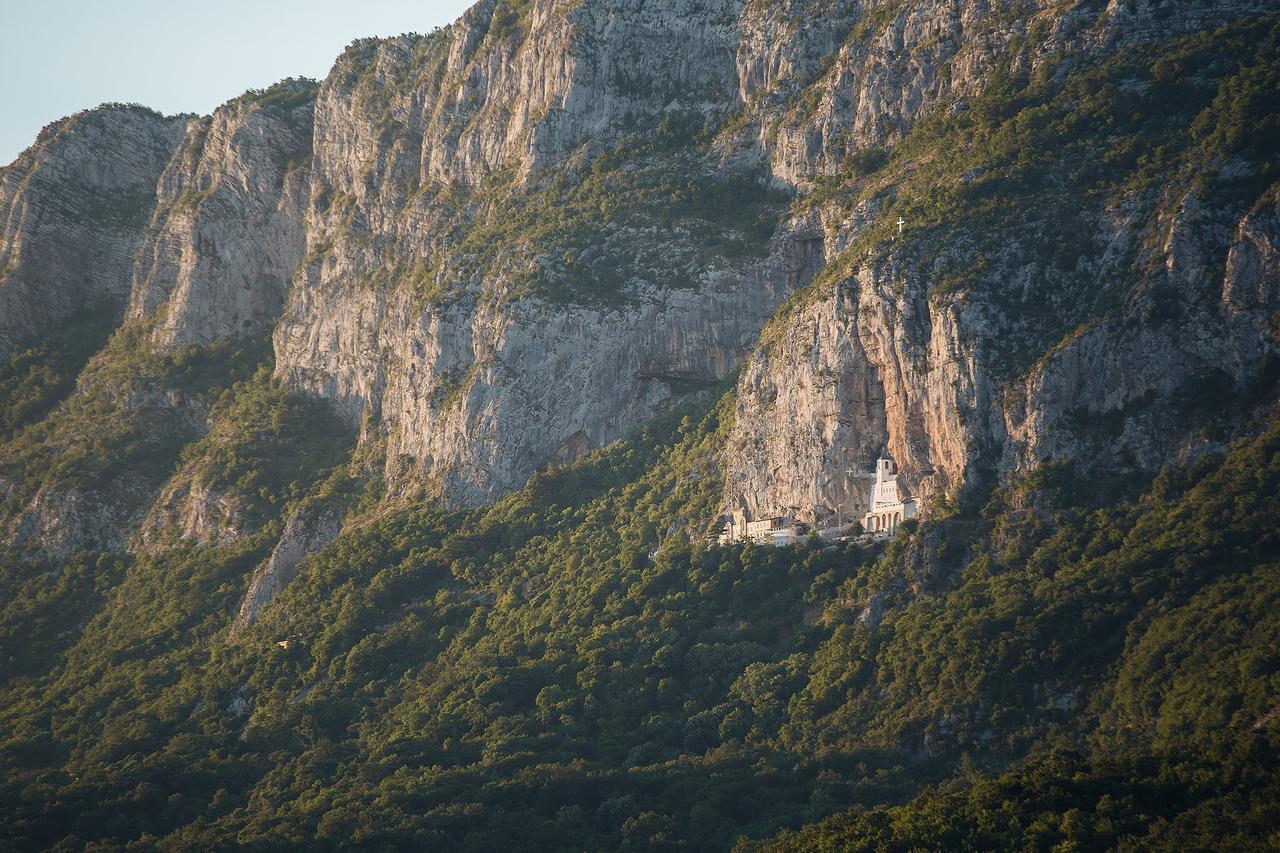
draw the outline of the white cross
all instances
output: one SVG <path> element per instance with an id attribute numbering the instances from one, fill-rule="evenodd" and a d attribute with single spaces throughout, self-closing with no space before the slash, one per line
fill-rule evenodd
<path id="1" fill-rule="evenodd" d="M 898 226 L 898 233 L 901 234 L 903 230 L 903 227 L 906 221 L 900 216 L 896 223 Z"/>

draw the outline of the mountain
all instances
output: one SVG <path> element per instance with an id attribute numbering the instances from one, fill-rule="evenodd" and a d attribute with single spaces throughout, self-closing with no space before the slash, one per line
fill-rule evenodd
<path id="1" fill-rule="evenodd" d="M 1275 638 L 1280 329 L 1280 13 L 1267 1 L 484 0 L 435 33 L 353 41 L 322 83 L 294 78 L 232 100 L 207 116 L 166 117 L 135 105 L 106 105 L 54 123 L 0 177 L 0 720 L 0 838 L 17 849 L 106 847 L 561 848 L 1096 848 L 1276 845 L 1280 677 Z M 887 452 L 923 512 L 890 543 L 712 544 L 721 515 L 788 515 L 820 526 L 867 511 L 869 463 Z"/>

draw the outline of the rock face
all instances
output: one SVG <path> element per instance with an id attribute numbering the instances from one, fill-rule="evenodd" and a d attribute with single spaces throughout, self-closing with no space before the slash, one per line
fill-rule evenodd
<path id="1" fill-rule="evenodd" d="M 716 145 L 727 164 L 763 163 L 774 182 L 804 187 L 845 165 L 850 156 L 895 143 L 929 110 L 980 91 L 999 63 L 1033 72 L 1041 52 L 1101 50 L 1251 9 L 1249 2 L 1190 8 L 1170 19 L 1142 4 L 1102 10 L 1045 3 L 1033 26 L 1004 4 L 724 4 L 700 9 L 672 3 L 537 3 L 520 16 L 500 4 L 480 3 L 455 25 L 432 36 L 356 45 L 338 63 L 318 98 L 309 258 L 276 333 L 277 373 L 292 386 L 334 400 L 352 422 L 388 437 L 387 479 L 395 490 L 426 489 L 452 503 L 473 504 L 520 484 L 536 467 L 613 439 L 662 409 L 682 382 L 716 379 L 743 359 L 757 330 L 785 296 L 859 234 L 859 223 L 826 220 L 797 244 L 795 226 L 778 234 L 768 260 L 757 264 L 709 264 L 676 290 L 660 275 L 632 282 L 623 308 L 557 304 L 522 292 L 510 261 L 481 264 L 454 296 L 432 302 L 404 284 L 405 272 L 421 264 L 436 285 L 467 260 L 449 245 L 459 204 L 506 172 L 536 190 L 541 169 L 574 170 L 626 129 L 662 115 L 693 112 L 710 124 L 739 111 L 743 129 L 722 134 Z M 984 305 L 930 303 L 928 276 L 909 281 L 890 265 L 870 265 L 783 337 L 777 368 L 787 381 L 771 382 L 763 355 L 744 375 L 742 425 L 727 461 L 730 504 L 860 510 L 861 491 L 840 472 L 856 458 L 884 446 L 901 462 L 905 482 L 922 492 L 955 491 L 1038 451 L 1006 448 L 1001 395 L 974 335 L 999 334 L 1001 319 Z M 637 253 L 658 238 L 678 254 L 681 238 L 640 230 L 622 237 Z M 546 257 L 523 259 L 546 268 Z"/>
<path id="2" fill-rule="evenodd" d="M 74 115 L 46 127 L 33 145 L 0 172 L 0 355 L 7 355 L 24 341 L 48 331 L 82 310 L 120 311 L 128 294 L 129 268 L 155 201 L 156 181 L 181 138 L 185 118 L 167 118 L 146 109 L 129 106 L 106 106 Z"/>
<path id="3" fill-rule="evenodd" d="M 885 449 L 895 459 L 909 491 L 926 502 L 935 493 L 964 498 L 1006 474 L 1027 470 L 1049 459 L 1074 460 L 1084 471 L 1153 470 L 1205 439 L 1202 426 L 1216 416 L 1220 428 L 1247 414 L 1249 407 L 1274 398 L 1278 341 L 1275 332 L 1278 278 L 1271 272 L 1278 237 L 1275 198 L 1233 225 L 1188 193 L 1168 215 L 1153 207 L 1130 209 L 1122 222 L 1098 222 L 1099 231 L 1110 232 L 1109 253 L 1097 261 L 1096 276 L 1124 283 L 1120 310 L 1071 333 L 1024 373 L 1008 377 L 1008 351 L 999 342 L 1014 333 L 1005 308 L 980 297 L 931 298 L 931 281 L 905 249 L 874 256 L 789 318 L 749 361 L 740 384 L 735 424 L 725 454 L 726 510 L 743 509 L 755 517 L 781 511 L 824 518 L 837 511 L 856 516 L 867 508 L 869 462 Z M 993 262 L 995 279 L 1018 281 L 1021 255 L 1016 248 Z M 1144 250 L 1137 222 L 1154 222 L 1162 241 Z M 1118 259 L 1129 256 L 1147 273 L 1127 279 Z"/>
<path id="4" fill-rule="evenodd" d="M 980 458 L 984 438 L 961 414 L 987 402 L 981 366 L 963 346 L 957 318 L 951 311 L 930 305 L 919 282 L 906 287 L 890 265 L 865 269 L 789 319 L 778 338 L 761 349 L 748 364 L 739 383 L 734 427 L 725 453 L 726 509 L 744 509 L 750 518 L 781 511 L 819 522 L 860 517 L 866 510 L 874 460 L 885 451 L 898 463 L 901 479 L 918 498 L 939 490 L 954 490 L 971 477 L 970 467 Z"/>
<path id="5" fill-rule="evenodd" d="M 1084 229 L 1094 234 L 1087 281 L 1050 270 L 1049 309 L 1069 318 L 1101 288 L 1116 288 L 1121 310 L 1090 320 L 1057 344 L 1039 343 L 1033 367 L 1011 377 L 1009 340 L 1025 335 L 1024 320 L 988 293 L 939 295 L 942 265 L 933 269 L 907 246 L 864 252 L 853 264 L 828 267 L 822 288 L 769 330 L 739 382 L 735 425 L 725 453 L 725 510 L 743 510 L 755 517 L 787 511 L 803 518 L 859 515 L 866 510 L 871 459 L 886 451 L 899 463 L 903 482 L 917 497 L 978 495 L 997 478 L 1053 458 L 1075 459 L 1085 470 L 1154 469 L 1196 443 L 1208 413 L 1196 401 L 1211 397 L 1224 406 L 1222 425 L 1274 392 L 1276 270 L 1274 204 L 1260 205 L 1247 215 L 1202 203 L 1188 187 L 1181 199 L 1133 197 L 1117 209 L 1085 213 Z M 1261 8 L 1245 2 L 1221 5 L 1189 4 L 1168 16 L 1149 4 L 1111 4 L 1105 12 L 1047 4 L 1035 18 L 1009 19 L 996 4 L 906 4 L 893 10 L 875 36 L 854 23 L 851 36 L 805 90 L 778 71 L 792 67 L 776 48 L 749 79 L 760 83 L 744 135 L 756 128 L 774 174 L 800 186 L 848 165 L 847 157 L 895 143 L 929 109 L 943 103 L 960 110 L 984 85 L 997 57 L 1029 71 L 1056 50 L 1102 51 L 1177 32 L 1206 28 Z M 833 261 L 870 228 L 875 210 L 862 207 L 851 214 L 821 209 L 826 257 Z M 1021 246 L 989 258 L 991 289 L 1035 290 Z M 756 18 L 756 44 L 778 44 L 791 25 L 782 5 Z M 974 240 L 963 222 L 953 224 L 948 238 L 960 245 Z M 1043 309 L 1033 297 L 1017 308 L 1029 315 Z M 801 105 L 775 93 L 807 91 Z"/>
<path id="6" fill-rule="evenodd" d="M 154 334 L 156 345 L 205 344 L 221 338 L 260 334 L 269 331 L 283 307 L 290 278 L 305 253 L 304 219 L 309 193 L 309 172 L 315 85 L 305 81 L 288 81 L 262 93 L 251 93 L 221 107 L 210 117 L 190 120 L 179 148 L 159 179 L 158 203 L 134 265 L 128 316 L 141 321 L 163 306 Z"/>
<path id="7" fill-rule="evenodd" d="M 812 235 L 790 234 L 769 259 L 740 268 L 710 271 L 695 289 L 639 291 L 633 302 L 617 308 L 550 305 L 538 299 L 450 307 L 416 314 L 403 295 L 384 302 L 378 293 L 333 293 L 339 299 L 314 302 L 299 292 L 276 336 L 281 372 L 290 383 L 343 401 L 353 416 L 373 408 L 389 426 L 388 473 L 393 483 L 426 485 L 453 503 L 477 503 L 522 484 L 535 469 L 557 458 L 567 446 L 597 447 L 612 441 L 666 409 L 684 393 L 720 379 L 745 359 L 761 326 L 789 291 L 812 275 L 816 259 Z M 344 352 L 366 353 L 365 363 L 346 364 Z"/>
<path id="8" fill-rule="evenodd" d="M 1231 242 L 1226 263 L 1222 298 L 1229 316 L 1251 315 L 1260 324 L 1280 310 L 1280 243 L 1276 240 L 1280 232 L 1280 189 L 1276 189 L 1259 209 L 1243 217 Z"/>
<path id="9" fill-rule="evenodd" d="M 233 631 L 243 629 L 254 624 L 270 601 L 295 577 L 300 563 L 307 555 L 320 549 L 338 537 L 342 526 L 342 513 L 335 508 L 319 506 L 298 508 L 289 518 L 280 540 L 268 560 L 255 570 L 238 614 L 233 624 Z"/>
<path id="10" fill-rule="evenodd" d="M 1233 225 L 1189 193 L 1158 223 L 1162 240 L 1146 267 L 1153 272 L 1134 286 L 1123 313 L 1086 330 L 1060 347 L 1004 395 L 1005 467 L 1026 468 L 1053 457 L 1087 460 L 1098 466 L 1156 468 L 1193 438 L 1207 420 L 1226 425 L 1241 407 L 1269 400 L 1277 351 L 1274 309 L 1280 280 L 1267 273 L 1266 253 L 1280 241 L 1275 193 L 1264 206 Z"/>
<path id="11" fill-rule="evenodd" d="M 357 45 L 339 61 L 317 100 L 309 259 L 275 335 L 278 375 L 293 387 L 333 399 L 352 420 L 388 434 L 387 480 L 398 490 L 426 489 L 456 504 L 475 504 L 521 484 L 536 468 L 564 456 L 566 446 L 599 447 L 654 416 L 691 387 L 720 379 L 744 359 L 762 325 L 791 290 L 814 271 L 813 237 L 784 233 L 764 261 L 704 260 L 693 275 L 659 266 L 628 281 L 621 304 L 563 304 L 521 292 L 517 274 L 547 259 L 535 257 L 483 265 L 447 299 L 429 303 L 388 270 L 410 268 L 440 257 L 445 267 L 467 260 L 450 253 L 447 237 L 457 220 L 441 201 L 468 197 L 450 188 L 482 184 L 501 169 L 529 179 L 571 154 L 578 164 L 634 127 L 652 126 L 663 114 L 698 115 L 701 123 L 727 114 L 738 102 L 733 4 L 629 3 L 537 4 L 516 20 L 500 4 L 480 3 L 452 27 L 430 37 Z M 678 225 L 664 235 L 657 226 L 622 229 L 617 238 L 635 256 L 664 240 L 672 256 L 693 256 L 698 249 Z"/>
<path id="12" fill-rule="evenodd" d="M 136 484 L 125 481 L 103 491 L 93 491 L 74 488 L 66 489 L 50 486 L 42 487 L 7 526 L 5 544 L 15 548 L 38 549 L 52 557 L 66 557 L 84 548 L 115 550 L 123 548 L 139 499 L 145 499 L 145 491 L 139 494 Z"/>
<path id="13" fill-rule="evenodd" d="M 236 494 L 222 494 L 210 489 L 208 485 L 189 475 L 180 474 L 168 482 L 148 511 L 141 525 L 138 543 L 142 551 L 159 552 L 172 545 L 174 539 L 201 545 L 213 543 L 233 541 L 242 535 L 246 526 L 240 516 L 241 499 Z"/>
<path id="14" fill-rule="evenodd" d="M 798 186 L 848 167 L 848 157 L 898 143 L 924 113 L 940 104 L 964 104 L 966 98 L 983 90 L 998 67 L 1008 74 L 1031 73 L 1062 51 L 1099 54 L 1154 37 L 1211 28 L 1235 16 L 1267 11 L 1266 4 L 1252 0 L 1192 0 L 1179 4 L 1176 15 L 1157 2 L 1064 3 L 1053 0 L 977 2 L 952 0 L 837 2 L 789 0 L 779 3 L 746 2 L 739 23 L 738 69 L 742 101 L 746 106 L 743 136 L 768 158 L 773 177 Z"/>
<path id="15" fill-rule="evenodd" d="M 1044 247 L 1026 235 L 983 260 L 982 287 L 959 293 L 940 286 L 976 236 L 965 221 L 947 224 L 956 252 L 874 231 L 917 165 L 886 158 L 925 116 L 964 114 L 996 80 L 1066 73 L 1128 45 L 1207 29 L 1274 5 L 1246 0 L 1192 0 L 1184 3 L 840 0 L 482 0 L 453 25 L 428 35 L 356 42 L 319 87 L 296 80 L 234 100 L 203 119 L 167 119 L 129 108 L 89 112 L 55 125 L 0 178 L 5 223 L 0 252 L 0 353 L 97 297 L 122 305 L 159 350 L 272 331 L 275 373 L 289 389 L 328 399 L 370 446 L 386 447 L 383 476 L 393 496 L 428 494 L 450 505 L 479 504 L 523 483 L 534 471 L 604 445 L 743 365 L 733 431 L 724 457 L 726 509 L 856 517 L 866 508 L 861 466 L 887 450 L 914 496 L 965 495 L 1052 456 L 1149 469 L 1185 449 L 1209 417 L 1194 407 L 1206 388 L 1229 388 L 1240 400 L 1269 387 L 1279 271 L 1276 203 L 1225 208 L 1192 184 L 1123 198 L 1078 216 L 1090 245 L 1068 265 L 1034 270 L 1024 256 Z M 234 495 L 205 495 L 178 473 L 155 501 L 142 538 L 234 539 Z M 338 522 L 298 515 L 249 595 L 249 619 Z M 43 509 L 19 524 L 23 542 L 60 541 Z M 887 167 L 893 179 L 846 210 L 839 198 Z M 1108 311 L 1082 312 L 1100 291 L 1115 299 Z M 1040 313 L 1071 324 L 1032 329 Z M 715 205 L 698 200 L 735 186 Z"/>
<path id="16" fill-rule="evenodd" d="M 559 163 L 586 141 L 596 146 L 609 143 L 679 102 L 686 109 L 722 109 L 735 99 L 735 19 L 739 5 L 733 0 L 644 2 L 639 0 L 573 2 L 536 0 L 519 13 L 506 3 L 481 0 L 454 24 L 429 36 L 359 42 L 342 56 L 325 82 L 317 107 L 316 173 L 335 189 L 363 201 L 369 194 L 401 199 L 429 182 L 477 184 L 497 169 L 514 167 L 524 173 Z M 404 179 L 398 186 L 385 181 L 391 172 Z"/>

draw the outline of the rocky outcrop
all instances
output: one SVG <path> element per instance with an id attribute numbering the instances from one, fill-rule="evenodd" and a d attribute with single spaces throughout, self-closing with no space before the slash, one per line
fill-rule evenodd
<path id="1" fill-rule="evenodd" d="M 1007 57 L 1011 40 L 1025 34 L 1033 17 L 1021 3 L 1017 15 L 1008 14 L 1010 3 L 956 3 L 950 0 L 910 3 L 887 0 L 862 4 L 857 13 L 838 15 L 843 4 L 807 4 L 818 7 L 808 12 L 830 20 L 818 31 L 843 36 L 837 45 L 814 43 L 799 15 L 780 16 L 777 11 L 748 16 L 745 44 L 757 49 L 766 44 L 808 48 L 800 54 L 807 58 L 790 77 L 762 74 L 744 76 L 745 87 L 758 80 L 763 88 L 745 88 L 744 97 L 753 107 L 749 131 L 768 158 L 774 176 L 791 184 L 805 185 L 818 176 L 836 174 L 850 154 L 883 148 L 899 141 L 922 114 L 941 102 L 957 100 L 980 89 L 999 57 Z M 1014 65 L 1030 61 L 1030 57 L 1014 56 Z M 744 69 L 749 68 L 750 55 L 739 60 Z M 784 49 L 775 46 L 764 55 Z"/>
<path id="2" fill-rule="evenodd" d="M 174 477 L 165 486 L 143 520 L 138 536 L 138 545 L 141 551 L 154 552 L 161 551 L 179 541 L 202 545 L 235 541 L 248 532 L 245 520 L 241 516 L 242 496 L 217 492 L 197 478 L 185 473 Z"/>
<path id="3" fill-rule="evenodd" d="M 1276 313 L 1280 311 L 1280 209 L 1280 188 L 1271 192 L 1264 202 L 1242 219 L 1231 242 L 1226 261 L 1222 300 L 1231 317 L 1250 316 L 1260 325 L 1271 323 L 1273 333 L 1280 335 L 1280 329 L 1275 326 Z"/>
<path id="4" fill-rule="evenodd" d="M 692 289 L 643 288 L 623 306 L 554 305 L 537 298 L 514 301 L 499 300 L 416 312 L 406 296 L 364 291 L 334 293 L 324 302 L 299 292 L 277 334 L 278 369 L 290 383 L 344 402 L 353 419 L 368 410 L 379 412 L 389 433 L 388 474 L 403 490 L 423 486 L 458 504 L 477 503 L 523 483 L 534 470 L 552 460 L 568 441 L 602 447 L 671 406 L 684 394 L 721 379 L 744 359 L 764 322 L 793 288 L 806 282 L 820 260 L 812 234 L 791 233 L 770 259 L 734 269 L 711 270 Z M 361 353 L 363 358 L 353 364 L 346 354 Z"/>
<path id="5" fill-rule="evenodd" d="M 836 511 L 856 516 L 866 510 L 868 465 L 877 453 L 887 451 L 899 465 L 906 489 L 925 501 L 938 492 L 963 500 L 999 478 L 1053 459 L 1073 460 L 1085 472 L 1153 470 L 1247 418 L 1252 407 L 1275 399 L 1280 345 L 1275 320 L 1277 278 L 1269 272 L 1278 235 L 1275 198 L 1230 226 L 1227 211 L 1209 209 L 1191 192 L 1171 207 L 1134 200 L 1125 211 L 1111 210 L 1096 224 L 1106 249 L 1077 286 L 1092 287 L 1100 279 L 1121 287 L 1120 310 L 1087 321 L 1051 348 L 1026 371 L 1009 376 L 1010 347 L 1020 332 L 1007 308 L 977 294 L 942 296 L 930 293 L 936 283 L 906 246 L 866 256 L 853 274 L 836 281 L 779 324 L 747 365 L 740 380 L 734 426 L 725 452 L 726 510 L 740 509 L 755 517 L 782 511 L 824 520 Z M 992 281 L 1019 282 L 1022 253 L 1015 245 L 989 271 Z M 1083 296 L 1059 281 L 1054 288 L 1064 319 Z M 1143 237 L 1153 229 L 1162 236 L 1157 245 L 1144 249 Z"/>
<path id="6" fill-rule="evenodd" d="M 341 57 L 323 86 L 317 107 L 316 171 L 333 189 L 361 200 L 372 191 L 403 199 L 417 187 L 437 183 L 478 184 L 496 170 L 509 167 L 524 173 L 559 163 L 585 143 L 599 149 L 662 115 L 672 107 L 715 112 L 736 101 L 735 53 L 737 1 L 642 0 L 572 2 L 536 0 L 518 12 L 508 3 L 480 0 L 455 23 L 432 34 L 358 42 Z M 395 161 L 400 183 L 388 183 L 385 167 Z"/>
<path id="7" fill-rule="evenodd" d="M 338 537 L 342 527 L 343 512 L 335 507 L 320 505 L 301 506 L 292 513 L 287 521 L 282 535 L 267 561 L 255 570 L 232 628 L 233 633 L 255 624 L 264 609 L 288 584 L 296 575 L 299 565 L 307 555 L 319 550 Z"/>
<path id="8" fill-rule="evenodd" d="M 6 524 L 5 544 L 12 548 L 37 549 L 52 557 L 64 558 L 84 548 L 116 550 L 122 548 L 127 538 L 129 526 L 136 521 L 134 516 L 139 498 L 147 493 L 137 482 L 121 479 L 104 490 L 90 490 L 52 485 L 42 486 L 25 504 L 22 510 Z"/>
<path id="9" fill-rule="evenodd" d="M 290 279 L 306 251 L 305 216 L 308 197 L 315 84 L 305 81 L 287 81 L 263 92 L 252 92 L 217 109 L 212 116 L 189 120 L 184 139 L 159 180 L 158 203 L 133 269 L 129 317 L 140 321 L 163 306 L 152 337 L 157 345 L 205 344 L 221 338 L 262 334 L 270 330 L 283 307 Z"/>
<path id="10" fill-rule="evenodd" d="M 868 265 L 772 327 L 765 343 L 744 369 L 738 385 L 734 425 L 725 452 L 726 510 L 744 510 L 750 518 L 780 512 L 823 523 L 859 517 L 866 511 L 874 459 L 885 451 L 898 463 L 901 482 L 918 498 L 955 490 L 974 479 L 973 471 L 987 438 L 974 414 L 990 405 L 990 389 L 984 369 L 962 334 L 963 314 L 953 306 L 929 301 L 926 281 L 902 271 L 891 261 Z"/>
<path id="11" fill-rule="evenodd" d="M 168 118 L 138 106 L 108 105 L 63 119 L 45 128 L 35 143 L 0 173 L 0 356 L 9 354 L 19 343 L 51 330 L 80 311 L 90 309 L 112 313 L 120 311 L 127 297 L 130 265 L 155 202 L 156 181 L 181 138 L 186 118 Z"/>

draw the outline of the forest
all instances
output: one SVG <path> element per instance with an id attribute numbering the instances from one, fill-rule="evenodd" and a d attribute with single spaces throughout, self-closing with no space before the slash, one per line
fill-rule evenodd
<path id="1" fill-rule="evenodd" d="M 54 572 L 30 557 L 6 559 L 0 641 L 4 664 L 3 823 L 15 848 L 132 841 L 174 849 L 312 842 L 324 846 L 494 848 L 518 841 L 529 849 L 772 846 L 788 849 L 963 847 L 974 849 L 1161 847 L 1165 838 L 1197 838 L 1242 847 L 1277 841 L 1276 757 L 1280 651 L 1275 644 L 1280 544 L 1280 424 L 1269 418 L 1253 437 L 1142 482 L 1082 483 L 1068 463 L 1048 466 L 992 495 L 980 511 L 933 517 L 888 546 L 716 547 L 683 534 L 682 521 L 708 518 L 716 499 L 708 452 L 722 437 L 731 398 L 708 395 L 574 466 L 548 471 L 494 505 L 456 513 L 413 508 L 377 519 L 316 555 L 264 621 L 240 636 L 227 636 L 243 573 L 264 555 L 265 536 L 225 548 L 176 547 L 157 556 L 78 555 Z M 300 423 L 285 416 L 255 422 L 259 442 L 237 445 L 238 466 L 267 459 Z M 271 394 L 247 381 L 232 394 Z"/>

